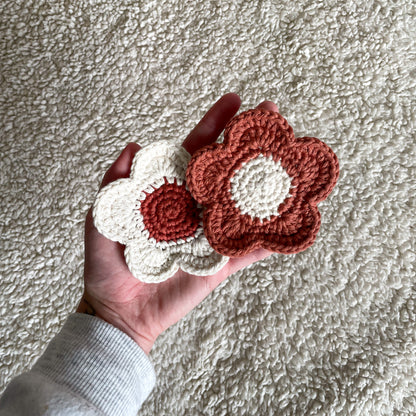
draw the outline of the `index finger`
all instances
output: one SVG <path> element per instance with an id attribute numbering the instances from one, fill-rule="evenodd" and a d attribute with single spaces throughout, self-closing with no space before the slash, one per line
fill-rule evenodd
<path id="1" fill-rule="evenodd" d="M 228 93 L 221 97 L 210 109 L 187 137 L 183 143 L 184 148 L 192 155 L 196 150 L 211 143 L 215 142 L 229 120 L 233 117 L 240 107 L 241 103 L 240 97 L 236 94 L 232 93 Z"/>

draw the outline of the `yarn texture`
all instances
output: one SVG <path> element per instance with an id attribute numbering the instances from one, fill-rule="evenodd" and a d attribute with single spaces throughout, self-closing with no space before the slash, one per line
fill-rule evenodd
<path id="1" fill-rule="evenodd" d="M 276 252 L 287 254 L 300 252 L 312 245 L 316 238 L 322 220 L 316 204 L 328 197 L 339 177 L 339 164 L 336 155 L 325 143 L 314 137 L 305 137 L 295 138 L 292 127 L 288 123 L 279 113 L 263 109 L 253 109 L 242 113 L 230 120 L 225 129 L 223 143 L 216 143 L 198 150 L 193 156 L 189 164 L 186 175 L 188 186 L 193 197 L 206 208 L 203 215 L 204 232 L 210 244 L 217 252 L 230 257 L 242 256 L 260 247 Z"/>
<path id="2" fill-rule="evenodd" d="M 163 281 L 171 277 L 179 268 L 188 273 L 199 275 L 207 275 L 214 274 L 226 264 L 229 258 L 213 251 L 203 233 L 201 208 L 191 195 L 185 182 L 185 174 L 190 155 L 182 146 L 178 146 L 167 141 L 159 141 L 141 149 L 135 156 L 132 163 L 130 178 L 122 178 L 111 183 L 102 189 L 98 194 L 93 207 L 94 223 L 100 233 L 112 240 L 127 245 L 124 252 L 127 265 L 134 276 L 143 282 L 154 283 Z"/>

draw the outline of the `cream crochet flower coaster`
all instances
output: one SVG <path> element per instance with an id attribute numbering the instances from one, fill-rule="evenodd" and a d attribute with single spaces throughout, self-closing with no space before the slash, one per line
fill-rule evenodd
<path id="1" fill-rule="evenodd" d="M 209 244 L 203 232 L 201 207 L 192 197 L 188 190 L 185 180 L 185 173 L 191 156 L 184 148 L 166 141 L 159 141 L 141 149 L 133 159 L 130 177 L 117 180 L 104 187 L 98 194 L 93 207 L 94 224 L 100 233 L 112 240 L 125 244 L 125 260 L 132 274 L 141 281 L 151 283 L 161 282 L 169 278 L 180 268 L 186 272 L 197 275 L 211 275 L 220 270 L 227 263 L 228 258 L 217 253 Z"/>

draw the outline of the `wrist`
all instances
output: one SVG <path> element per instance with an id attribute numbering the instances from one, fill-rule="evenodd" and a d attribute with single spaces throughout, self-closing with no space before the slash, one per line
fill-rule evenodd
<path id="1" fill-rule="evenodd" d="M 77 313 L 83 313 L 91 315 L 103 320 L 112 325 L 123 332 L 135 341 L 148 356 L 155 340 L 149 337 L 140 334 L 133 330 L 129 325 L 125 323 L 121 317 L 114 313 L 101 307 L 97 304 L 98 302 L 92 299 L 84 293 L 76 310 Z"/>

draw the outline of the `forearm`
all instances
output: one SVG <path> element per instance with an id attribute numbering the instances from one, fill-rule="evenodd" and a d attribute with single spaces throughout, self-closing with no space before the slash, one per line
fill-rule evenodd
<path id="1" fill-rule="evenodd" d="M 137 332 L 122 319 L 119 314 L 112 309 L 97 300 L 90 297 L 87 292 L 84 292 L 76 311 L 76 312 L 98 317 L 99 318 L 110 324 L 126 334 L 149 356 L 150 351 L 153 346 L 155 340 L 153 338 L 147 337 L 142 334 Z"/>
<path id="2" fill-rule="evenodd" d="M 0 415 L 28 415 L 27 409 L 31 409 L 29 413 L 34 415 L 67 414 L 135 415 L 155 385 L 155 375 L 153 367 L 143 350 L 127 335 L 99 318 L 86 314 L 77 313 L 71 315 L 60 332 L 51 342 L 45 352 L 40 358 L 30 372 L 23 374 L 12 381 L 0 400 Z"/>

